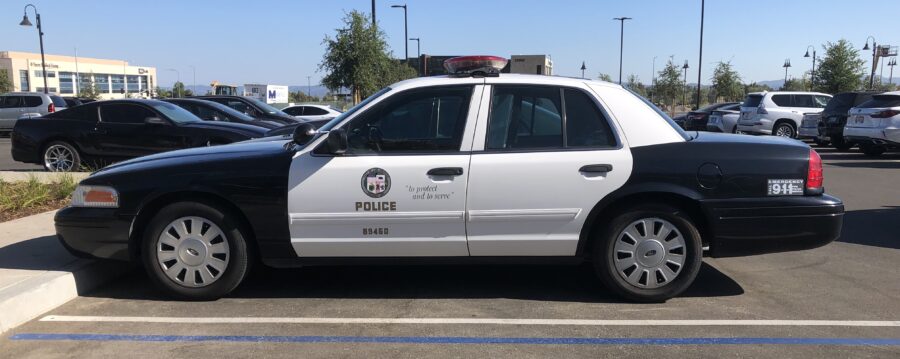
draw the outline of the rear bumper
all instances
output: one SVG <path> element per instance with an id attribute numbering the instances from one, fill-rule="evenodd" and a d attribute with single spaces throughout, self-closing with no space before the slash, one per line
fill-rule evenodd
<path id="1" fill-rule="evenodd" d="M 844 137 L 850 142 L 860 144 L 866 144 L 879 146 L 894 147 L 900 146 L 900 129 L 892 128 L 885 128 L 881 127 L 873 128 L 845 127 L 844 130 Z"/>
<path id="2" fill-rule="evenodd" d="M 117 209 L 66 207 L 55 214 L 55 226 L 58 238 L 66 249 L 74 255 L 84 257 L 120 260 L 126 261 L 130 260 L 129 243 L 129 235 L 133 217 L 119 215 Z"/>
<path id="3" fill-rule="evenodd" d="M 816 138 L 819 136 L 819 132 L 817 127 L 801 127 L 798 131 L 798 137 L 801 138 Z"/>
<path id="4" fill-rule="evenodd" d="M 843 203 L 838 198 L 828 195 L 801 196 L 714 200 L 703 201 L 702 206 L 707 216 L 711 238 L 710 243 L 710 255 L 714 257 L 732 257 L 801 250 L 816 248 L 828 244 L 840 236 L 844 211 Z"/>
<path id="5" fill-rule="evenodd" d="M 41 156 L 39 148 L 39 144 L 32 140 L 32 139 L 22 135 L 13 130 L 11 133 L 11 150 L 10 150 L 13 160 L 20 162 L 41 164 Z"/>

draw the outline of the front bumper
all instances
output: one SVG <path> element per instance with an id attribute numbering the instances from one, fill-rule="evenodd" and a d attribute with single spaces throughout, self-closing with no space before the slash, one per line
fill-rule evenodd
<path id="1" fill-rule="evenodd" d="M 119 215 L 118 209 L 67 207 L 55 213 L 55 226 L 58 238 L 65 248 L 74 255 L 81 257 L 121 260 L 126 261 L 130 260 L 129 243 L 129 237 L 133 216 Z"/>
<path id="2" fill-rule="evenodd" d="M 816 248 L 828 244 L 840 236 L 844 211 L 844 206 L 840 199 L 829 195 L 793 196 L 702 201 L 702 206 L 708 220 L 708 229 L 711 236 L 710 245 L 710 255 L 714 257 L 732 257 L 801 250 Z"/>

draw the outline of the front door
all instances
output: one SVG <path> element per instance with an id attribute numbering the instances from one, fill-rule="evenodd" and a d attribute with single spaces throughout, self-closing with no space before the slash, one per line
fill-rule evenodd
<path id="1" fill-rule="evenodd" d="M 92 135 L 95 144 L 104 156 L 128 158 L 142 156 L 181 148 L 183 140 L 177 133 L 177 126 L 169 122 L 165 124 L 146 124 L 145 120 L 149 117 L 163 117 L 155 112 L 141 105 L 132 103 L 110 103 L 100 105 L 100 120 Z"/>
<path id="2" fill-rule="evenodd" d="M 323 151 L 324 143 L 314 144 L 309 151 L 297 153 L 291 165 L 288 191 L 291 241 L 298 256 L 309 257 L 468 256 L 464 218 L 470 154 L 462 148 L 471 148 L 472 133 L 482 86 L 466 85 L 409 90 L 392 94 L 341 126 L 348 132 L 349 147 L 346 154 L 334 155 Z"/>
<path id="3" fill-rule="evenodd" d="M 468 197 L 468 233 L 469 249 L 472 256 L 575 256 L 581 230 L 590 211 L 600 200 L 626 182 L 631 172 L 632 160 L 629 150 L 622 142 L 589 88 L 565 88 L 546 86 L 497 84 L 492 86 L 490 118 L 476 133 L 484 134 L 483 150 L 473 151 L 470 169 Z"/>

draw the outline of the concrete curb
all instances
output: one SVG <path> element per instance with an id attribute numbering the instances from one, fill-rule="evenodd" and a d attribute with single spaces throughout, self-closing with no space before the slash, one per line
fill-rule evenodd
<path id="1" fill-rule="evenodd" d="M 33 319 L 109 281 L 118 278 L 131 270 L 126 263 L 105 262 L 76 258 L 68 254 L 56 240 L 53 232 L 52 211 L 3 223 L 0 223 L 0 235 L 7 238 L 0 238 L 0 278 L 0 297 L 0 334 Z"/>
<path id="2" fill-rule="evenodd" d="M 76 182 L 80 181 L 90 175 L 90 172 L 58 172 L 36 171 L 0 171 L 0 180 L 8 182 L 23 181 L 27 181 L 34 178 L 43 183 L 49 183 L 63 176 L 70 175 Z"/>

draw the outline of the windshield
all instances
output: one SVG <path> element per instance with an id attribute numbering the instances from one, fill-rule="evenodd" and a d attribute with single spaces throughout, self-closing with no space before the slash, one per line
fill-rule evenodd
<path id="1" fill-rule="evenodd" d="M 286 116 L 291 116 L 278 109 L 266 103 L 255 98 L 249 97 L 245 98 L 254 103 L 259 109 L 266 113 L 271 115 L 278 114 Z"/>
<path id="2" fill-rule="evenodd" d="M 864 108 L 883 108 L 900 107 L 900 96 L 896 95 L 875 95 L 872 99 L 861 104 L 857 107 Z"/>
<path id="3" fill-rule="evenodd" d="M 198 122 L 202 120 L 186 110 L 174 104 L 163 102 L 155 102 L 149 103 L 153 108 L 178 124 L 183 123 Z"/>
<path id="4" fill-rule="evenodd" d="M 754 108 L 759 106 L 762 101 L 763 97 L 762 95 L 747 95 L 743 102 L 742 107 L 752 107 Z"/>
<path id="5" fill-rule="evenodd" d="M 385 93 L 392 89 L 389 87 L 385 87 L 379 91 L 349 109 L 322 126 L 319 130 L 323 132 L 329 131 L 338 124 L 342 122 L 346 118 L 354 113 L 369 103 L 380 97 Z"/>
<path id="6" fill-rule="evenodd" d="M 690 140 L 694 138 L 693 136 L 690 136 L 676 123 L 664 112 L 657 107 L 651 102 L 642 96 L 631 90 L 627 88 L 624 89 L 628 91 L 638 98 L 657 113 L 659 115 L 678 133 L 686 140 Z"/>

